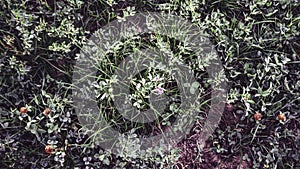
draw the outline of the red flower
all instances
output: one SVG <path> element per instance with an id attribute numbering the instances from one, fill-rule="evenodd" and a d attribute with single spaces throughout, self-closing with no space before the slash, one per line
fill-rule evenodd
<path id="1" fill-rule="evenodd" d="M 45 152 L 48 154 L 52 154 L 54 150 L 54 147 L 50 145 L 47 145 L 45 148 Z"/>
<path id="2" fill-rule="evenodd" d="M 285 114 L 281 113 L 277 116 L 277 119 L 280 121 L 285 121 L 286 119 L 286 118 Z"/>
<path id="3" fill-rule="evenodd" d="M 48 116 L 51 112 L 52 111 L 48 108 L 46 108 L 43 112 L 44 115 Z"/>
<path id="4" fill-rule="evenodd" d="M 28 111 L 29 110 L 25 107 L 21 107 L 20 110 L 20 111 L 22 114 L 26 114 Z"/>
<path id="5" fill-rule="evenodd" d="M 254 118 L 256 121 L 260 121 L 262 116 L 261 113 L 257 112 L 254 114 Z"/>

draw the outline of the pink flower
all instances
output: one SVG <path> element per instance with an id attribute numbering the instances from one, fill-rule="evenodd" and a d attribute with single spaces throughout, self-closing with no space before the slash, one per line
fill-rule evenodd
<path id="1" fill-rule="evenodd" d="M 157 88 L 153 90 L 154 94 L 159 95 L 163 94 L 165 90 L 164 88 L 158 87 Z"/>
<path id="2" fill-rule="evenodd" d="M 162 79 L 164 78 L 160 78 L 159 76 L 157 76 L 153 79 L 152 80 L 152 81 L 156 81 L 156 82 L 164 80 Z"/>

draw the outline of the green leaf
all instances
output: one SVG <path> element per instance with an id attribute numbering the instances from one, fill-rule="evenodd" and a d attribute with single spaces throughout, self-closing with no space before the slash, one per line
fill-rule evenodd
<path id="1" fill-rule="evenodd" d="M 184 83 L 183 86 L 186 87 L 190 87 L 190 84 L 188 83 Z"/>
<path id="2" fill-rule="evenodd" d="M 193 82 L 192 85 L 192 87 L 197 88 L 201 85 L 197 82 Z"/>
<path id="3" fill-rule="evenodd" d="M 195 90 L 196 92 L 195 88 L 190 88 L 190 92 L 191 94 L 195 94 Z"/>

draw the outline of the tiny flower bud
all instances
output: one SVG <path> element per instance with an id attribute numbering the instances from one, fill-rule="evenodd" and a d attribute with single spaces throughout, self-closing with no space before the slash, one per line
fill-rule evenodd
<path id="1" fill-rule="evenodd" d="M 29 110 L 25 107 L 21 107 L 20 110 L 20 111 L 22 114 L 26 114 L 28 111 Z"/>
<path id="2" fill-rule="evenodd" d="M 51 153 L 55 150 L 54 149 L 51 145 L 47 145 L 45 148 L 45 152 L 48 154 L 53 154 Z"/>
<path id="3" fill-rule="evenodd" d="M 46 108 L 43 112 L 44 115 L 48 116 L 51 112 L 52 111 L 48 108 Z"/>
<path id="4" fill-rule="evenodd" d="M 257 112 L 254 114 L 254 118 L 256 121 L 260 121 L 262 116 L 261 113 Z"/>
<path id="5" fill-rule="evenodd" d="M 285 114 L 281 113 L 277 116 L 277 119 L 280 121 L 285 121 L 286 119 L 286 118 Z"/>

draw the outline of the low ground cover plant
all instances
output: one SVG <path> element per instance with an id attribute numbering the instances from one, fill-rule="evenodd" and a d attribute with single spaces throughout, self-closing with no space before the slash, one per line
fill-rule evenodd
<path id="1" fill-rule="evenodd" d="M 0 168 L 154 168 L 241 168 L 256 168 L 285 169 L 300 168 L 300 129 L 300 88 L 300 3 L 296 0 L 287 1 L 281 0 L 240 0 L 236 1 L 226 0 L 209 1 L 179 0 L 124 1 L 80 0 L 1 0 L 0 6 Z M 78 115 L 75 110 L 72 94 L 75 86 L 72 82 L 76 64 L 81 51 L 95 32 L 111 22 L 126 20 L 126 17 L 144 11 L 165 13 L 182 17 L 195 25 L 208 35 L 224 70 L 219 77 L 228 83 L 228 88 L 225 105 L 220 122 L 217 127 L 206 142 L 201 142 L 201 133 L 210 108 L 211 92 L 211 83 L 206 72 L 208 63 L 198 59 L 196 54 L 184 43 L 173 38 L 153 33 L 141 34 L 130 39 L 123 39 L 106 53 L 107 59 L 99 61 L 96 83 L 89 83 L 98 93 L 97 100 L 106 120 L 112 122 L 115 129 L 123 133 L 129 132 L 131 139 L 163 133 L 172 125 L 178 116 L 184 112 L 180 111 L 180 86 L 170 72 L 162 71 L 160 65 L 153 65 L 135 75 L 128 86 L 130 90 L 129 100 L 135 109 L 144 110 L 151 108 L 150 95 L 159 99 L 164 96 L 172 100 L 167 106 L 164 113 L 157 112 L 158 120 L 148 124 L 133 123 L 122 117 L 115 107 L 113 100 L 115 96 L 110 89 L 115 80 L 113 74 L 122 60 L 135 51 L 149 47 L 170 50 L 173 56 L 189 66 L 193 71 L 197 82 L 183 85 L 192 94 L 200 91 L 199 110 L 193 126 L 188 135 L 167 152 L 162 149 L 152 149 L 149 156 L 141 159 L 133 153 L 139 149 L 134 141 L 124 147 L 124 151 L 114 154 L 102 148 L 93 135 L 87 134 L 88 128 L 78 120 Z"/>

